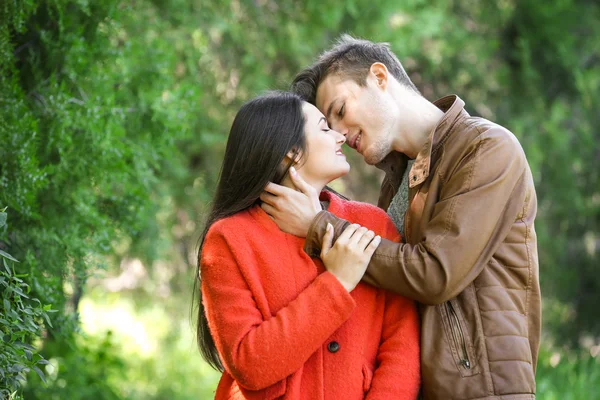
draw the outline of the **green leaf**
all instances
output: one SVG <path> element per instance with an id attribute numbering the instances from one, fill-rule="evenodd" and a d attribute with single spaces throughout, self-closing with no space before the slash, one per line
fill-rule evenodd
<path id="1" fill-rule="evenodd" d="M 52 329 L 53 327 L 53 326 L 47 314 L 43 314 L 43 316 L 47 323 Z"/>
<path id="2" fill-rule="evenodd" d="M 6 225 L 7 215 L 4 211 L 0 212 L 0 228 L 1 228 Z"/>
<path id="3" fill-rule="evenodd" d="M 38 375 L 43 382 L 46 383 L 46 379 L 44 373 L 36 366 L 32 366 L 33 369 Z"/>
<path id="4" fill-rule="evenodd" d="M 9 254 L 1 250 L 0 251 L 0 255 L 11 260 L 15 262 L 20 262 L 17 260 Z"/>
<path id="5" fill-rule="evenodd" d="M 35 351 L 35 349 L 32 345 L 25 343 L 21 342 L 19 343 L 22 348 L 32 350 L 30 351 Z"/>
<path id="6" fill-rule="evenodd" d="M 10 291 L 11 290 L 16 293 L 23 297 L 30 299 L 29 298 L 24 292 L 23 294 L 23 292 L 20 288 L 16 287 L 10 287 Z"/>
<path id="7" fill-rule="evenodd" d="M 17 373 L 27 368 L 26 365 L 18 363 L 17 363 L 12 366 L 9 370 L 14 373 Z"/>

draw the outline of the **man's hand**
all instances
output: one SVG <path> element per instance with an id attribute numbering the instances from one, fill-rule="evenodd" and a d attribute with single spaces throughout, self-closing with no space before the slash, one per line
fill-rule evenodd
<path id="1" fill-rule="evenodd" d="M 259 196 L 263 203 L 261 207 L 274 220 L 281 230 L 299 237 L 306 237 L 313 219 L 322 209 L 319 199 L 319 193 L 311 186 L 304 181 L 292 166 L 289 171 L 290 177 L 297 190 L 271 183 L 266 186 L 264 192 Z"/>

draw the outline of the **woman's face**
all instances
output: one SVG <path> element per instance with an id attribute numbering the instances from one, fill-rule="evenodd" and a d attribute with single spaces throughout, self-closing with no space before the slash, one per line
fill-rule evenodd
<path id="1" fill-rule="evenodd" d="M 307 153 L 302 159 L 296 168 L 303 178 L 310 183 L 325 185 L 337 178 L 347 174 L 350 170 L 350 166 L 346 160 L 346 158 L 341 149 L 346 139 L 344 135 L 330 129 L 324 116 L 317 108 L 309 103 L 303 102 L 303 111 L 305 118 L 305 133 L 307 149 Z"/>

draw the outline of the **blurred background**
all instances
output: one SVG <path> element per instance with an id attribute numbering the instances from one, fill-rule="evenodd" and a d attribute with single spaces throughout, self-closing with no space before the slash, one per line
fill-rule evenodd
<path id="1" fill-rule="evenodd" d="M 191 301 L 196 264 L 196 244 L 215 185 L 229 128 L 235 113 L 243 102 L 269 88 L 286 88 L 296 72 L 307 65 L 342 33 L 390 43 L 416 85 L 429 101 L 455 92 L 466 101 L 468 111 L 506 126 L 520 138 L 535 177 L 539 200 L 537 225 L 544 318 L 543 342 L 538 367 L 538 399 L 600 399 L 600 386 L 600 4 L 592 0 L 441 0 L 255 1 L 161 0 L 19 0 L 0 3 L 0 211 L 0 338 L 0 398 L 51 399 L 210 399 L 220 376 L 202 361 L 195 343 Z M 348 151 L 354 167 L 349 177 L 335 183 L 334 188 L 355 199 L 376 203 L 380 175 Z"/>

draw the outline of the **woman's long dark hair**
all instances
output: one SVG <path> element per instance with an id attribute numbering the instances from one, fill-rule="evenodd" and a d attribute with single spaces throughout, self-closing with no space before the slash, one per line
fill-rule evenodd
<path id="1" fill-rule="evenodd" d="M 246 102 L 236 115 L 231 128 L 219 179 L 211 210 L 208 215 L 204 230 L 199 239 L 198 264 L 197 276 L 194 288 L 194 294 L 198 294 L 197 339 L 202 357 L 214 368 L 223 372 L 223 366 L 218 354 L 214 341 L 210 333 L 202 301 L 200 267 L 200 262 L 205 238 L 208 231 L 215 222 L 249 208 L 259 202 L 259 197 L 268 182 L 280 183 L 297 155 L 305 156 L 306 152 L 306 144 L 304 130 L 305 121 L 302 109 L 302 99 L 293 93 L 283 92 L 271 92 Z M 295 156 L 286 164 L 282 163 L 290 150 Z"/>

